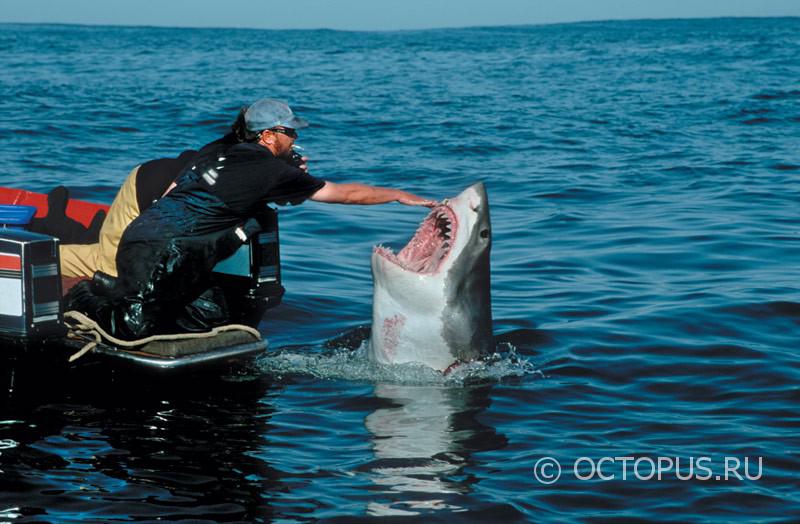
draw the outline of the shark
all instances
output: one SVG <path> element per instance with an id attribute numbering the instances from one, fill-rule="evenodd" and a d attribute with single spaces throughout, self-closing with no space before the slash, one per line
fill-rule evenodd
<path id="1" fill-rule="evenodd" d="M 420 363 L 445 373 L 458 364 L 475 360 L 491 352 L 493 346 L 490 286 L 490 267 L 491 231 L 488 196 L 483 183 L 479 182 L 469 187 L 453 198 L 444 200 L 432 209 L 409 242 L 397 253 L 384 246 L 374 246 L 371 261 L 373 280 L 373 317 L 368 352 L 370 360 L 383 364 Z"/>

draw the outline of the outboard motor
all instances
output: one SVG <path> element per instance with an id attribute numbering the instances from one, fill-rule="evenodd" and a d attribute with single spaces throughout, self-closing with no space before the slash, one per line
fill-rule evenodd
<path id="1" fill-rule="evenodd" d="M 59 266 L 59 240 L 53 237 L 24 230 L 22 226 L 28 223 L 37 209 L 29 206 L 0 205 L 0 338 L 6 341 L 25 344 L 65 334 L 61 301 L 61 284 Z"/>
<path id="2" fill-rule="evenodd" d="M 224 291 L 232 322 L 245 324 L 255 327 L 263 316 L 266 310 L 280 304 L 285 290 L 281 283 L 278 223 L 277 210 L 266 206 L 264 211 L 257 217 L 262 229 L 230 257 L 217 264 L 214 269 L 215 283 Z"/>

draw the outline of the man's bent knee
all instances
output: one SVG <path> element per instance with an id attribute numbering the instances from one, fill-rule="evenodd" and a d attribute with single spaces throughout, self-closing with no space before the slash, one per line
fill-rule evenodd
<path id="1" fill-rule="evenodd" d="M 99 244 L 64 244 L 60 246 L 60 259 L 61 275 L 64 277 L 81 277 L 92 278 L 93 275 L 97 268 L 97 256 Z"/>

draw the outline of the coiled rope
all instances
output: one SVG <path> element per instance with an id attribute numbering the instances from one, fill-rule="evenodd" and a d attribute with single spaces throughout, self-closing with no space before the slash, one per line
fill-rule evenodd
<path id="1" fill-rule="evenodd" d="M 135 347 L 156 341 L 171 341 L 209 338 L 228 331 L 242 331 L 250 334 L 257 340 L 261 340 L 261 335 L 259 331 L 249 326 L 237 324 L 233 324 L 216 327 L 207 332 L 155 335 L 132 341 L 121 340 L 109 334 L 99 326 L 97 322 L 85 315 L 77 311 L 68 311 L 64 313 L 64 321 L 70 321 L 68 325 L 70 332 L 80 336 L 95 338 L 86 344 L 78 351 L 69 357 L 69 362 L 73 362 L 93 349 L 104 340 L 120 347 Z"/>

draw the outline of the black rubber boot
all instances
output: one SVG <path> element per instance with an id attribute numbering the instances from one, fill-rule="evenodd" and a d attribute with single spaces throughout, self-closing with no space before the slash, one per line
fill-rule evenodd
<path id="1" fill-rule="evenodd" d="M 91 281 L 91 290 L 95 295 L 109 297 L 120 296 L 117 287 L 117 278 L 105 273 L 101 271 L 96 271 Z"/>

